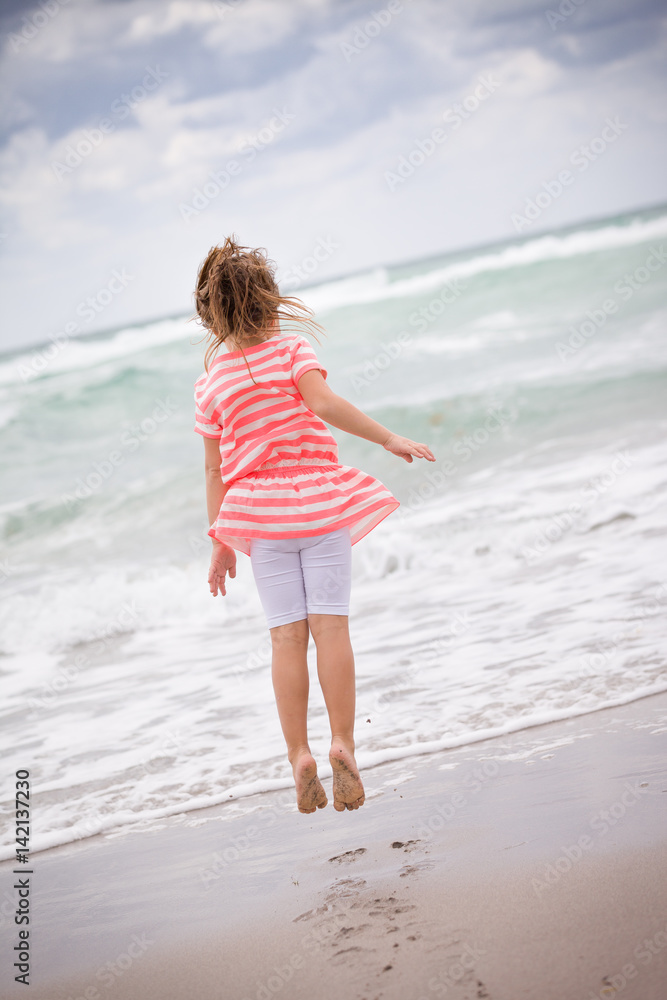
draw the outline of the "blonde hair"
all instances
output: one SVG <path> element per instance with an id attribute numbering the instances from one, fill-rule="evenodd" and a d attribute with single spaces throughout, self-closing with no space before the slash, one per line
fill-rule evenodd
<path id="1" fill-rule="evenodd" d="M 199 268 L 194 296 L 196 311 L 200 321 L 207 331 L 206 339 L 210 341 L 205 355 L 204 366 L 207 373 L 210 361 L 224 341 L 229 340 L 243 352 L 242 341 L 247 346 L 259 343 L 268 338 L 276 320 L 286 321 L 287 328 L 295 325 L 316 338 L 315 330 L 323 331 L 321 325 L 314 320 L 312 311 L 296 297 L 281 295 L 275 279 L 275 263 L 267 258 L 265 250 L 240 246 L 233 234 L 222 245 L 213 247 Z"/>

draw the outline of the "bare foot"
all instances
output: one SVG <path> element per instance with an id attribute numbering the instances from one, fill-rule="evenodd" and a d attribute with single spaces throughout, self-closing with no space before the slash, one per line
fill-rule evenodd
<path id="1" fill-rule="evenodd" d="M 363 786 L 353 753 L 341 743 L 333 743 L 330 750 L 329 758 L 333 771 L 333 783 L 334 807 L 337 811 L 352 810 L 358 809 L 364 803 L 365 795 Z"/>
<path id="2" fill-rule="evenodd" d="M 296 789 L 298 810 L 303 813 L 313 813 L 318 808 L 324 808 L 328 801 L 326 794 L 317 774 L 317 766 L 315 760 L 309 752 L 304 752 L 297 757 L 293 765 L 293 771 Z"/>

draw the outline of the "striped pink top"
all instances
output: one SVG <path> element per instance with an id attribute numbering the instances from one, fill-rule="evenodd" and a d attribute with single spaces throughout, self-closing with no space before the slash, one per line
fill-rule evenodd
<path id="1" fill-rule="evenodd" d="M 247 364 L 240 350 L 219 354 L 195 383 L 195 431 L 204 436 L 220 439 L 221 479 L 229 486 L 209 535 L 249 554 L 252 537 L 291 538 L 321 534 L 348 525 L 354 544 L 400 504 L 379 480 L 351 467 L 339 465 L 337 443 L 325 423 L 308 408 L 298 390 L 298 379 L 309 370 L 320 369 L 325 379 L 327 373 L 318 362 L 315 352 L 303 335 L 282 333 L 244 351 Z"/>

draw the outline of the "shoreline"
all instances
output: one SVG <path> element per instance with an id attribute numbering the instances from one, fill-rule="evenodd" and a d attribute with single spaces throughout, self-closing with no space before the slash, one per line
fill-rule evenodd
<path id="1" fill-rule="evenodd" d="M 629 697 L 625 695 L 617 700 L 612 699 L 599 708 L 579 710 L 573 713 L 570 708 L 557 712 L 550 712 L 544 720 L 522 720 L 515 726 L 502 726 L 428 742 L 385 750 L 371 751 L 357 750 L 358 765 L 366 773 L 391 764 L 410 766 L 410 762 L 459 749 L 473 748 L 480 744 L 538 730 L 549 725 L 569 721 L 626 706 L 667 693 L 663 685 L 657 685 Z M 270 779 L 265 786 L 248 792 L 248 786 L 234 786 L 233 792 L 225 791 L 220 798 L 211 802 L 205 800 L 187 810 L 183 809 L 182 803 L 173 803 L 145 813 L 137 820 L 129 823 L 110 817 L 107 824 L 99 824 L 95 831 L 75 839 L 61 840 L 61 831 L 50 832 L 44 839 L 48 841 L 47 846 L 31 847 L 31 856 L 42 855 L 57 849 L 86 844 L 89 840 L 102 836 L 112 838 L 151 831 L 165 822 L 186 820 L 191 815 L 212 813 L 220 808 L 229 811 L 232 806 L 244 814 L 246 803 L 251 802 L 249 812 L 254 811 L 263 800 L 263 796 L 278 792 L 288 793 L 283 803 L 289 807 L 293 782 L 292 775 L 284 778 Z M 318 772 L 323 781 L 331 779 L 331 768 L 328 760 L 322 760 Z M 0 866 L 14 858 L 13 846 L 0 851 Z"/>
<path id="2" fill-rule="evenodd" d="M 667 693 L 453 749 L 379 765 L 364 772 L 368 800 L 358 812 L 339 814 L 330 806 L 307 817 L 297 813 L 292 792 L 261 793 L 253 810 L 234 816 L 222 805 L 168 819 L 161 828 L 100 836 L 44 851 L 34 856 L 31 996 L 36 1000 L 136 1000 L 170 1000 L 193 994 L 200 1000 L 268 1000 L 272 997 L 427 1000 L 433 997 L 556 1000 L 623 995 L 624 1000 L 664 1000 L 667 957 Z M 17 930 L 8 917 L 13 862 L 3 862 L 3 949 L 10 954 Z M 3 963 L 3 997 L 22 996 Z"/>

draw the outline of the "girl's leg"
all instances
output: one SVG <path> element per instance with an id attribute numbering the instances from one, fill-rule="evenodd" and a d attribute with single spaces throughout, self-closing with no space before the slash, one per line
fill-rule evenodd
<path id="1" fill-rule="evenodd" d="M 355 681 L 354 658 L 349 635 L 348 619 L 351 573 L 351 543 L 347 528 L 318 537 L 317 543 L 301 549 L 301 560 L 308 607 L 308 622 L 317 650 L 317 669 L 329 717 L 332 739 L 329 757 L 333 771 L 334 807 L 339 811 L 358 809 L 364 803 L 364 790 L 354 757 Z"/>
<path id="2" fill-rule="evenodd" d="M 272 644 L 272 677 L 279 717 L 295 781 L 299 812 L 311 813 L 327 804 L 327 797 L 317 775 L 317 769 L 308 744 L 307 729 L 307 710 L 309 683 L 307 659 L 308 633 L 305 597 L 299 555 L 298 551 L 289 551 L 291 546 L 285 541 L 258 539 L 251 543 L 251 562 L 260 598 L 269 624 Z"/>
<path id="3" fill-rule="evenodd" d="M 307 733 L 307 713 L 309 686 L 307 655 L 309 633 L 307 620 L 303 619 L 271 628 L 272 652 L 272 679 L 280 723 L 287 746 L 288 758 L 292 766 L 296 789 L 299 812 L 311 813 L 327 805 L 327 797 L 317 775 L 316 763 L 310 751 Z"/>
<path id="4" fill-rule="evenodd" d="M 329 717 L 332 739 L 329 756 L 333 772 L 334 808 L 338 811 L 358 809 L 364 802 L 364 790 L 354 755 L 355 681 L 354 658 L 350 641 L 347 615 L 310 614 L 308 621 L 317 649 L 317 664 L 318 674 Z"/>

